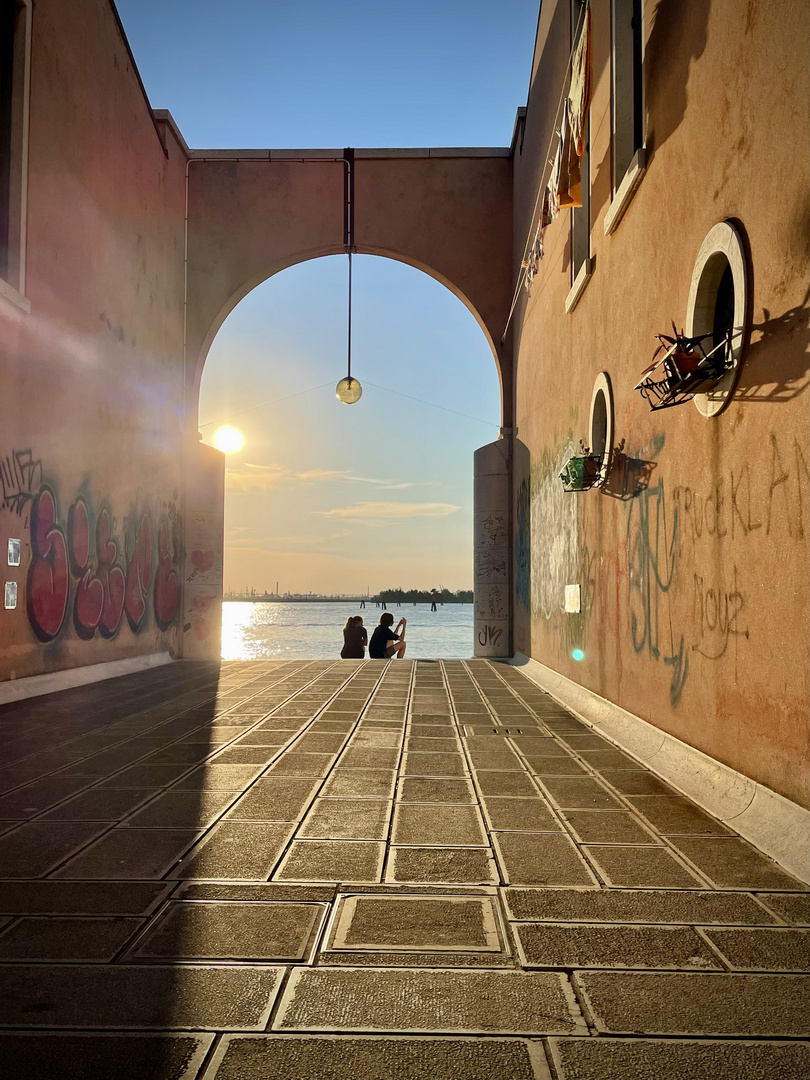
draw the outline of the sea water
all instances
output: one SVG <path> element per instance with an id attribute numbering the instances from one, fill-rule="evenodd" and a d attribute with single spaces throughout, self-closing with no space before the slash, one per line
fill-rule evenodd
<path id="1" fill-rule="evenodd" d="M 250 603 L 225 601 L 223 605 L 222 658 L 227 660 L 267 659 L 338 659 L 343 643 L 342 629 L 350 615 L 362 615 L 369 639 L 382 611 L 372 603 L 362 610 L 357 602 Z M 432 612 L 429 604 L 389 606 L 395 622 L 404 616 L 407 620 L 406 641 L 408 646 L 405 658 L 470 658 L 473 650 L 473 604 L 447 604 Z"/>

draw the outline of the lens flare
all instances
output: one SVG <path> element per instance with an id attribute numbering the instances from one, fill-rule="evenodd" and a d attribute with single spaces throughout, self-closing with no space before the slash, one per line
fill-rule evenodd
<path id="1" fill-rule="evenodd" d="M 228 426 L 223 426 L 216 431 L 213 441 L 215 447 L 223 453 L 227 454 L 234 453 L 241 449 L 244 443 L 244 439 L 242 434 L 238 429 Z"/>
<path id="2" fill-rule="evenodd" d="M 584 659 L 585 655 L 584 651 L 579 648 L 573 649 L 571 654 L 573 658 L 577 661 L 581 661 Z"/>

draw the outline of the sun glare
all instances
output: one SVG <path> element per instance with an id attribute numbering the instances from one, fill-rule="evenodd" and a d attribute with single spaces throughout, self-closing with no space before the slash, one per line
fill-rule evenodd
<path id="1" fill-rule="evenodd" d="M 241 449 L 244 443 L 244 439 L 242 433 L 238 430 L 229 426 L 223 426 L 217 430 L 214 436 L 214 445 L 217 449 L 226 454 L 234 453 Z"/>

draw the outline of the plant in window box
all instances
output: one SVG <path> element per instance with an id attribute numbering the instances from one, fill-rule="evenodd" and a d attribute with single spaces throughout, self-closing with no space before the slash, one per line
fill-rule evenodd
<path id="1" fill-rule="evenodd" d="M 715 387 L 732 365 L 731 348 L 732 328 L 708 352 L 704 343 L 714 337 L 714 331 L 690 338 L 677 330 L 673 321 L 673 335 L 656 334 L 659 344 L 652 357 L 652 363 L 642 372 L 642 376 L 635 388 L 650 405 L 651 411 L 685 403 L 698 394 L 708 393 Z"/>
<path id="2" fill-rule="evenodd" d="M 580 446 L 581 454 L 570 458 L 566 463 L 560 475 L 564 490 L 569 492 L 587 490 L 600 486 L 604 482 L 603 469 L 603 456 L 591 454 L 590 449 L 580 439 Z"/>

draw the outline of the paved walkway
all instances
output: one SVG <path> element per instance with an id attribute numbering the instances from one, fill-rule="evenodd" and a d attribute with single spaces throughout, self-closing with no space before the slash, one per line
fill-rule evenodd
<path id="1" fill-rule="evenodd" d="M 802 884 L 574 718 L 514 668 L 482 661 L 407 662 L 296 661 L 177 665 L 0 708 L 5 767 L 0 772 L 0 1036 L 0 1074 L 16 1080 L 192 1080 L 527 1080 L 549 1076 L 569 1080 L 799 1080 L 810 1076 L 807 1007 L 810 904 Z"/>

